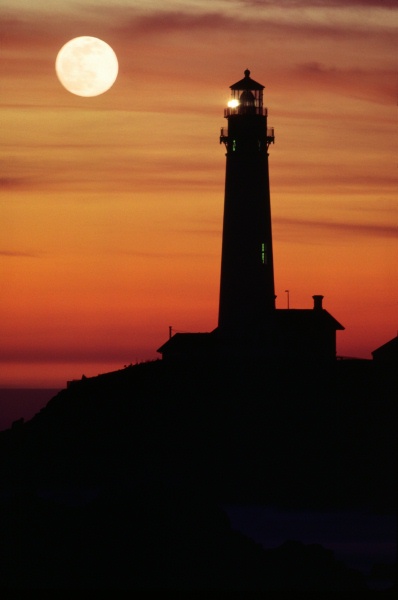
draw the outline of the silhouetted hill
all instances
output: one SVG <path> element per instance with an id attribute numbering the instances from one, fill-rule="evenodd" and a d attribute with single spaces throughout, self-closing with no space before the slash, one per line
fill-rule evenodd
<path id="1" fill-rule="evenodd" d="M 217 507 L 225 503 L 260 502 L 281 506 L 315 508 L 365 507 L 380 511 L 395 510 L 396 452 L 396 382 L 392 371 L 369 362 L 346 362 L 315 369 L 307 366 L 239 364 L 223 368 L 200 365 L 181 369 L 156 361 L 72 383 L 53 398 L 43 410 L 30 421 L 0 434 L 2 513 L 3 587 L 83 587 L 166 589 L 321 589 L 333 590 L 362 589 L 362 579 L 335 561 L 326 550 L 293 544 L 277 551 L 266 551 L 230 529 L 227 519 Z M 72 498 L 79 499 L 77 506 L 71 506 Z"/>
<path id="2" fill-rule="evenodd" d="M 2 487 L 34 489 L 44 485 L 65 485 L 101 486 L 105 483 L 137 477 L 191 481 L 228 501 L 261 501 L 298 506 L 366 506 L 383 510 L 395 510 L 396 404 L 396 377 L 389 371 L 376 370 L 374 363 L 339 363 L 330 368 L 304 369 L 291 365 L 277 366 L 235 365 L 233 369 L 207 368 L 177 369 L 157 361 L 129 367 L 120 371 L 74 382 L 52 399 L 44 409 L 30 421 L 0 434 Z"/>

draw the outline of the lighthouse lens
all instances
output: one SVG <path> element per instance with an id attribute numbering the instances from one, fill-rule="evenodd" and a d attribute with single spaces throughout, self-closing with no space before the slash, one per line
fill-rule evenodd
<path id="1" fill-rule="evenodd" d="M 237 108 L 235 107 L 239 106 L 239 100 L 235 99 L 233 99 L 228 102 L 228 107 L 233 108 Z"/>

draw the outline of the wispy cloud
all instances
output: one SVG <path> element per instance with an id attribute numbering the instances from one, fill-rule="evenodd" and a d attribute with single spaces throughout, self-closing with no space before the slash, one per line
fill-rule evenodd
<path id="1" fill-rule="evenodd" d="M 98 348 L 87 346 L 83 347 L 71 344 L 66 346 L 58 347 L 54 344 L 50 347 L 41 347 L 39 343 L 35 345 L 15 348 L 0 348 L 0 361 L 4 363 L 18 361 L 28 361 L 33 364 L 42 362 L 55 363 L 61 361 L 83 364 L 90 361 L 99 361 L 106 360 L 110 362 L 115 361 L 120 362 L 121 368 L 126 361 L 127 352 L 125 348 L 121 348 L 115 343 L 114 347 L 108 345 L 105 350 L 105 345 L 101 344 Z"/>
<path id="2" fill-rule="evenodd" d="M 9 190 L 22 187 L 28 183 L 28 179 L 23 177 L 12 177 L 2 176 L 4 177 L 0 177 L 0 190 L 2 189 Z"/>
<path id="3" fill-rule="evenodd" d="M 299 234 L 303 229 L 312 231 L 317 233 L 317 238 L 320 234 L 346 235 L 349 237 L 357 235 L 369 237 L 394 238 L 398 238 L 398 227 L 386 224 L 358 223 L 352 222 L 324 221 L 309 220 L 297 218 L 278 217 L 274 219 L 275 231 L 280 238 L 284 231 L 288 228 L 289 234 L 294 230 Z M 307 242 L 310 240 L 306 237 Z"/>
<path id="4" fill-rule="evenodd" d="M 117 19 L 115 13 L 111 16 L 111 21 L 119 35 L 133 36 L 137 39 L 145 37 L 181 32 L 194 35 L 203 32 L 215 32 L 232 33 L 245 27 L 245 33 L 267 34 L 269 39 L 276 35 L 293 34 L 307 41 L 310 34 L 316 39 L 320 37 L 343 38 L 350 36 L 362 35 L 365 31 L 370 35 L 372 30 L 378 30 L 383 23 L 386 28 L 392 25 L 385 21 L 372 20 L 370 14 L 367 19 L 352 18 L 348 18 L 348 13 L 344 16 L 341 11 L 330 18 L 321 8 L 312 14 L 303 10 L 299 10 L 298 4 L 293 11 L 282 10 L 282 6 L 278 3 L 275 10 L 251 11 L 205 12 L 197 14 L 189 12 L 156 12 L 144 14 L 140 14 L 125 12 Z"/>
<path id="5" fill-rule="evenodd" d="M 78 28 L 82 29 L 89 24 L 100 34 L 106 31 L 129 37 L 131 41 L 161 34 L 166 35 L 177 32 L 187 32 L 191 35 L 201 32 L 232 32 L 243 25 L 250 30 L 263 32 L 266 24 L 268 36 L 273 33 L 301 32 L 302 37 L 310 32 L 314 35 L 330 35 L 341 36 L 380 27 L 380 23 L 391 26 L 385 18 L 380 20 L 375 16 L 397 7 L 396 0 L 241 0 L 223 2 L 210 2 L 204 0 L 194 4 L 169 1 L 161 4 L 156 3 L 147 5 L 143 9 L 141 4 L 119 2 L 117 6 L 103 5 L 99 13 L 98 6 L 84 4 L 79 8 L 64 14 L 51 12 L 45 9 L 27 16 L 16 9 L 10 9 L 2 15 L 0 26 L 2 33 L 2 41 L 5 46 L 10 45 L 16 48 L 22 43 L 27 46 L 39 48 L 62 36 L 66 39 L 75 35 Z M 361 19 L 355 12 L 362 8 Z"/>
<path id="6" fill-rule="evenodd" d="M 27 252 L 22 251 L 6 250 L 1 250 L 0 248 L 0 257 L 13 258 L 37 258 L 37 256 L 38 255 Z"/>
<path id="7" fill-rule="evenodd" d="M 327 64 L 320 61 L 294 62 L 289 68 L 294 82 L 299 81 L 307 86 L 316 85 L 319 91 L 329 90 L 336 94 L 338 92 L 345 95 L 360 94 L 364 94 L 368 97 L 370 92 L 372 96 L 376 94 L 380 96 L 386 93 L 385 87 L 390 87 L 390 96 L 394 87 L 391 83 L 391 77 L 392 73 L 375 73 L 375 70 L 369 71 L 363 68 L 353 67 L 337 64 Z"/>
<path id="8" fill-rule="evenodd" d="M 396 9 L 397 5 L 396 0 L 239 0 L 242 4 L 255 7 L 276 7 L 305 9 L 306 8 L 341 8 L 345 9 L 354 8 L 379 8 Z"/>

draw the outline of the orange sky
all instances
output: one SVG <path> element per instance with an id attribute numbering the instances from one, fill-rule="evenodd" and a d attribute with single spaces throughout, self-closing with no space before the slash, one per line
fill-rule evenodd
<path id="1" fill-rule="evenodd" d="M 156 349 L 167 339 L 169 324 L 177 331 L 211 331 L 217 324 L 225 161 L 225 149 L 217 143 L 231 84 L 242 78 L 244 69 L 250 68 L 252 78 L 265 85 L 265 103 L 269 111 L 269 125 L 275 127 L 276 142 L 269 152 L 277 308 L 286 308 L 286 289 L 290 289 L 290 307 L 311 308 L 313 294 L 324 294 L 324 307 L 347 328 L 337 335 L 339 355 L 369 357 L 371 351 L 396 335 L 397 321 L 397 43 L 398 14 L 396 0 L 151 0 L 63 0 L 4 0 L 0 6 L 1 51 L 0 140 L 0 264 L 2 282 L 0 294 L 0 386 L 64 386 L 66 380 L 116 369 L 128 364 L 157 357 Z M 92 99 L 72 95 L 61 86 L 54 71 L 55 57 L 64 42 L 81 35 L 100 37 L 113 47 L 119 59 L 119 76 L 112 89 Z"/>

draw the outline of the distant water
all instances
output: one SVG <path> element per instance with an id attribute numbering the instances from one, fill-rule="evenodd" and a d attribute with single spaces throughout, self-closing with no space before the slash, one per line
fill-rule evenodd
<path id="1" fill-rule="evenodd" d="M 230 519 L 231 526 L 249 537 L 266 548 L 276 548 L 287 540 L 299 541 L 305 544 L 319 544 L 333 552 L 336 559 L 341 560 L 349 567 L 359 570 L 364 574 L 371 589 L 385 589 L 391 587 L 391 581 L 376 580 L 371 577 L 372 567 L 376 564 L 393 564 L 397 559 L 397 515 L 382 515 L 352 510 L 331 512 L 317 511 L 283 510 L 260 505 L 242 506 L 235 506 L 224 507 Z"/>
<path id="2" fill-rule="evenodd" d="M 29 420 L 43 408 L 46 406 L 50 399 L 56 395 L 61 389 L 35 389 L 17 388 L 13 389 L 9 388 L 0 388 L 0 431 L 10 428 L 13 422 L 22 418 L 26 421 Z"/>

